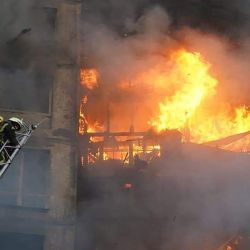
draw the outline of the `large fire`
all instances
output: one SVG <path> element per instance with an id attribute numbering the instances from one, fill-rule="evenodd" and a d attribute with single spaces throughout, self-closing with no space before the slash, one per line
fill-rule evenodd
<path id="1" fill-rule="evenodd" d="M 167 129 L 177 129 L 183 134 L 184 140 L 196 143 L 203 143 L 250 131 L 250 113 L 248 107 L 244 106 L 234 106 L 229 102 L 221 99 L 221 95 L 218 95 L 218 87 L 220 82 L 211 72 L 212 66 L 204 59 L 200 53 L 194 52 L 190 52 L 184 49 L 180 49 L 173 52 L 164 60 L 143 72 L 139 72 L 133 78 L 133 82 L 126 85 L 132 90 L 134 86 L 138 87 L 134 94 L 139 96 L 142 99 L 143 88 L 152 89 L 150 98 L 145 96 L 145 103 L 152 108 L 150 112 L 145 106 L 143 113 L 137 115 L 144 118 L 140 120 L 145 130 L 154 128 L 157 133 Z M 237 143 L 232 146 L 228 145 L 224 148 L 237 151 L 248 150 L 249 144 L 249 139 L 245 139 Z M 86 88 L 93 90 L 97 85 L 96 77 L 91 78 L 89 85 L 85 79 Z M 83 110 L 80 115 L 80 127 L 79 132 L 84 133 L 83 125 L 87 124 Z M 122 90 L 127 89 L 124 79 L 118 86 Z M 94 69 L 90 75 L 98 76 Z M 85 96 L 82 102 L 82 108 L 84 105 L 87 97 Z M 121 122 L 121 116 L 119 116 L 119 122 L 116 124 L 124 124 Z M 91 127 L 95 127 L 95 124 L 90 124 Z M 124 115 L 122 111 L 119 115 Z"/>
<path id="2" fill-rule="evenodd" d="M 216 79 L 209 75 L 208 71 L 210 65 L 203 61 L 199 53 L 191 53 L 181 50 L 172 55 L 171 59 L 175 62 L 171 70 L 164 80 L 166 83 L 170 82 L 174 85 L 179 85 L 179 89 L 171 96 L 167 96 L 164 101 L 159 104 L 160 112 L 159 118 L 152 121 L 152 125 L 159 131 L 167 129 L 178 129 L 182 130 L 186 127 L 191 125 L 190 123 L 192 119 L 198 113 L 204 99 L 209 96 L 214 95 L 217 83 Z"/>
<path id="3" fill-rule="evenodd" d="M 175 62 L 169 74 L 165 79 L 166 83 L 171 82 L 180 86 L 178 89 L 172 96 L 167 96 L 163 102 L 160 102 L 159 107 L 160 112 L 159 116 L 151 121 L 151 124 L 159 131 L 167 129 L 179 129 L 192 142 L 200 143 L 215 140 L 235 134 L 243 133 L 250 130 L 250 113 L 246 106 L 236 107 L 229 106 L 230 104 L 221 102 L 216 95 L 216 88 L 219 83 L 209 72 L 210 64 L 204 60 L 200 54 L 188 52 L 184 50 L 179 51 L 174 53 L 171 59 Z"/>

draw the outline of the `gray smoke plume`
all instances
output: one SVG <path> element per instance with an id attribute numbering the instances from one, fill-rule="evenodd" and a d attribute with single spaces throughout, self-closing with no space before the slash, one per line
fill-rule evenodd
<path id="1" fill-rule="evenodd" d="M 89 249 L 108 249 L 112 248 L 119 249 L 185 249 L 195 250 L 202 249 L 216 249 L 227 239 L 236 234 L 248 233 L 248 224 L 250 203 L 248 199 L 249 186 L 248 182 L 249 176 L 247 164 L 249 159 L 248 155 L 228 153 L 195 145 L 184 145 L 181 152 L 177 152 L 175 157 L 169 155 L 167 159 L 162 159 L 152 163 L 145 171 L 131 170 L 112 170 L 104 169 L 111 175 L 99 177 L 95 176 L 94 170 L 85 171 L 82 180 L 81 200 L 84 202 L 79 203 L 78 238 L 80 246 Z M 127 191 L 123 188 L 124 183 L 132 183 L 133 188 Z M 96 171 L 102 171 L 100 166 Z M 112 167 L 103 165 L 104 168 Z"/>
<path id="2" fill-rule="evenodd" d="M 39 8 L 38 4 L 31 0 L 9 1 L 1 1 L 0 30 L 1 37 L 0 46 L 1 57 L 0 61 L 1 95 L 1 107 L 7 109 L 13 109 L 20 110 L 24 109 L 32 111 L 48 112 L 48 94 L 51 87 L 52 79 L 52 74 L 54 67 L 54 53 L 52 53 L 54 46 L 53 26 L 50 22 L 51 18 L 51 13 L 45 9 Z M 20 90 L 20 85 L 23 91 L 12 91 L 15 90 Z M 38 97 L 38 99 L 33 99 Z"/>
<path id="3" fill-rule="evenodd" d="M 167 38 L 165 34 L 168 30 L 169 21 L 166 13 L 159 7 L 155 7 L 149 11 L 136 22 L 129 22 L 128 32 L 136 32 L 136 35 L 130 37 L 124 38 L 128 33 L 125 33 L 121 36 L 108 27 L 102 24 L 97 26 L 92 24 L 87 24 L 85 32 L 86 35 L 84 40 L 90 52 L 90 61 L 94 61 L 96 65 L 100 70 L 104 82 L 109 83 L 116 82 L 122 79 L 129 80 L 137 72 L 153 65 L 161 56 L 156 54 L 159 52 L 159 48 L 162 44 L 167 43 Z"/>

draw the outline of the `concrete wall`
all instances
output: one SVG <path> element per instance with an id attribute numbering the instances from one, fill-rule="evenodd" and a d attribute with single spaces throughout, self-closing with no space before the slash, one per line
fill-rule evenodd
<path id="1" fill-rule="evenodd" d="M 74 250 L 75 238 L 76 187 L 77 157 L 78 113 L 78 102 L 79 72 L 79 26 L 81 10 L 81 5 L 72 1 L 52 1 L 45 1 L 47 3 L 53 2 L 51 6 L 43 5 L 43 1 L 41 1 L 41 7 L 52 7 L 57 9 L 56 26 L 55 32 L 56 38 L 56 61 L 53 86 L 51 97 L 51 104 L 50 113 L 46 114 L 32 113 L 24 111 L 19 112 L 6 110 L 0 113 L 7 118 L 13 116 L 21 117 L 30 122 L 36 123 L 42 119 L 48 118 L 34 134 L 28 143 L 28 147 L 40 149 L 46 149 L 50 151 L 50 171 L 48 211 L 30 210 L 18 207 L 10 208 L 0 206 L 0 221 L 3 223 L 0 226 L 0 232 L 21 232 L 25 234 L 45 235 L 44 250 Z"/>
<path id="2" fill-rule="evenodd" d="M 74 224 L 76 204 L 76 181 L 77 159 L 77 141 L 78 107 L 77 94 L 79 70 L 79 59 L 80 53 L 78 53 L 79 41 L 79 31 L 80 5 L 73 3 L 63 3 L 58 5 L 57 14 L 56 30 L 58 50 L 57 51 L 58 55 L 57 66 L 53 88 L 52 107 L 52 118 L 51 122 L 52 130 L 52 137 L 58 138 L 51 148 L 51 186 L 50 207 L 49 214 L 52 220 L 63 224 L 61 226 L 51 226 L 46 235 L 45 250 L 64 250 L 74 249 L 75 228 Z"/>

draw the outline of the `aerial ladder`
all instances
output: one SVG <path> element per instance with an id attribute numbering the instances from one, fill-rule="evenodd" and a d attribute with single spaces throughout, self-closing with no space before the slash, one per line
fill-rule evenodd
<path id="1" fill-rule="evenodd" d="M 19 152 L 23 147 L 29 139 L 34 131 L 42 122 L 41 120 L 41 122 L 35 125 L 31 124 L 27 124 L 24 122 L 23 121 L 23 126 L 21 131 L 20 132 L 16 132 L 16 138 L 18 142 L 19 143 L 15 146 L 12 146 L 10 145 L 8 140 L 3 143 L 0 147 L 0 154 L 3 154 L 4 152 L 5 160 L 3 163 L 0 163 L 0 178 L 2 177 L 15 158 Z"/>

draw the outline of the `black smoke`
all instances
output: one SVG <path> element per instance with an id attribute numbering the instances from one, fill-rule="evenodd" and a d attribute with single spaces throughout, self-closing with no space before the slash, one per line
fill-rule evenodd
<path id="1" fill-rule="evenodd" d="M 167 0 L 152 0 L 120 1 L 109 0 L 104 2 L 99 0 L 95 0 L 93 1 L 83 1 L 83 10 L 86 11 L 85 18 L 93 22 L 98 23 L 100 22 L 113 28 L 119 33 L 128 30 L 127 24 L 133 20 L 137 20 L 153 6 L 157 5 L 162 7 L 167 12 L 171 19 L 172 29 L 175 30 L 184 27 L 189 27 L 200 30 L 204 32 L 214 33 L 218 35 L 222 35 L 230 38 L 231 39 L 238 39 L 244 37 L 249 36 L 248 28 L 250 23 L 250 5 L 248 0 L 232 1 L 224 0 L 220 1 L 212 0 Z M 129 32 L 133 35 L 133 30 Z"/>

